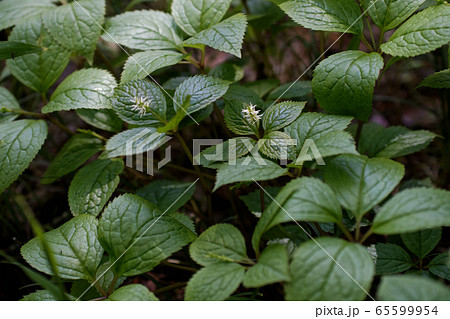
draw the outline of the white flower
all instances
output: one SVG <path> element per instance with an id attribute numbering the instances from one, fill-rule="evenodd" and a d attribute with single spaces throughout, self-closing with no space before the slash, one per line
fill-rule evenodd
<path id="1" fill-rule="evenodd" d="M 261 111 L 254 109 L 257 107 L 251 103 L 248 105 L 246 105 L 242 111 L 242 114 L 246 120 L 250 122 L 252 124 L 254 124 L 259 121 L 262 117 L 259 113 Z"/>
<path id="2" fill-rule="evenodd" d="M 133 98 L 129 100 L 134 104 L 131 109 L 133 111 L 137 111 L 139 112 L 139 116 L 141 117 L 147 113 L 150 109 L 150 105 L 147 97 L 133 97 Z"/>

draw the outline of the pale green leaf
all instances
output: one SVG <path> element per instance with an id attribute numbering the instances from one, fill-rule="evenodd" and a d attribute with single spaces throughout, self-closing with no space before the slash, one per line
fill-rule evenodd
<path id="1" fill-rule="evenodd" d="M 79 109 L 75 111 L 79 117 L 84 121 L 90 125 L 103 130 L 118 133 L 122 128 L 123 124 L 122 120 L 118 117 L 112 109 L 98 109 L 100 110 L 92 109 Z"/>
<path id="2" fill-rule="evenodd" d="M 37 291 L 32 293 L 25 296 L 20 300 L 22 301 L 56 301 L 60 300 L 58 299 L 48 290 L 39 290 Z M 75 297 L 66 294 L 67 300 L 75 300 Z"/>
<path id="3" fill-rule="evenodd" d="M 56 0 L 38 0 L 40 1 L 32 0 L 4 0 L 0 2 L 0 30 L 13 26 L 38 15 L 50 9 L 54 8 Z"/>
<path id="4" fill-rule="evenodd" d="M 450 288 L 439 282 L 432 279 L 419 276 L 409 275 L 398 275 L 396 276 L 385 276 L 381 278 L 381 282 L 378 288 L 377 295 L 377 300 L 386 301 L 450 301 Z"/>
<path id="5" fill-rule="evenodd" d="M 114 301 L 160 301 L 157 297 L 144 286 L 140 284 L 131 284 L 125 286 L 118 289 L 109 296 L 107 300 Z"/>
<path id="6" fill-rule="evenodd" d="M 322 158 L 343 154 L 350 154 L 359 155 L 356 150 L 356 146 L 352 136 L 347 132 L 341 131 L 339 132 L 331 132 L 324 135 L 315 141 L 315 144 Z"/>
<path id="7" fill-rule="evenodd" d="M 392 274 L 403 272 L 411 268 L 413 264 L 411 259 L 408 253 L 404 249 L 397 245 L 392 244 L 388 244 L 378 243 L 376 246 L 377 259 L 376 260 L 376 271 L 377 275 L 381 275 Z"/>
<path id="8" fill-rule="evenodd" d="M 412 252 L 422 260 L 425 257 L 434 249 L 439 242 L 441 238 L 442 232 L 442 228 L 437 228 L 433 229 L 423 229 L 416 232 L 409 233 L 405 233 L 401 234 L 402 241 L 411 252 Z"/>
<path id="9" fill-rule="evenodd" d="M 297 119 L 300 115 L 302 111 L 306 104 L 306 102 L 294 102 L 288 101 L 274 104 L 265 111 L 262 120 L 263 128 L 267 131 L 273 131 L 281 129 L 287 126 Z"/>
<path id="10" fill-rule="evenodd" d="M 0 87 L 0 124 L 6 122 L 10 122 L 16 119 L 19 115 L 11 112 L 7 112 L 3 113 L 2 109 L 13 110 L 20 110 L 20 106 L 19 103 L 12 93 L 9 91 L 4 87 Z"/>
<path id="11" fill-rule="evenodd" d="M 289 135 L 283 132 L 277 131 L 272 131 L 264 135 L 262 139 L 258 140 L 258 146 L 261 153 L 273 159 L 278 159 L 285 160 L 290 158 L 290 154 L 293 149 L 290 145 L 295 146 L 296 141 L 292 139 Z"/>
<path id="12" fill-rule="evenodd" d="M 234 133 L 241 135 L 255 135 L 257 131 L 256 123 L 249 121 L 243 114 L 244 107 L 247 105 L 243 101 L 239 100 L 231 99 L 227 99 L 225 103 L 224 119 L 227 127 Z"/>

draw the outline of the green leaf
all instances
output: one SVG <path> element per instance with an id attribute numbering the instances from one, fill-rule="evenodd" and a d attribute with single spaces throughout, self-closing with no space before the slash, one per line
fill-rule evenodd
<path id="1" fill-rule="evenodd" d="M 193 44 L 203 44 L 223 52 L 229 53 L 241 59 L 241 52 L 243 40 L 247 24 L 247 19 L 245 15 L 241 13 L 239 13 L 203 31 L 184 41 L 184 44 L 190 45 Z"/>
<path id="2" fill-rule="evenodd" d="M 102 141 L 87 134 L 77 134 L 70 138 L 59 152 L 50 165 L 42 178 L 41 183 L 46 184 L 52 183 L 59 178 L 75 170 L 94 155 L 102 150 L 103 146 Z"/>
<path id="3" fill-rule="evenodd" d="M 270 92 L 276 88 L 279 84 L 279 80 L 270 78 L 268 79 L 257 80 L 253 82 L 245 83 L 245 87 L 249 88 L 256 93 L 259 97 L 263 98 L 264 97 Z"/>
<path id="4" fill-rule="evenodd" d="M 352 136 L 347 132 L 341 131 L 339 132 L 331 132 L 326 134 L 318 139 L 315 144 L 322 158 L 343 154 L 350 154 L 359 155 L 356 150 L 356 146 Z M 301 161 L 303 159 L 298 157 L 297 161 Z M 309 158 L 305 159 L 308 160 Z"/>
<path id="5" fill-rule="evenodd" d="M 19 24 L 14 28 L 9 37 L 9 41 L 19 41 L 24 43 L 43 46 L 48 49 L 39 53 L 33 53 L 26 56 L 11 59 L 6 62 L 8 68 L 15 77 L 26 86 L 40 93 L 46 93 L 53 83 L 57 80 L 64 70 L 69 62 L 71 52 L 59 44 L 48 32 L 44 26 L 41 18 L 33 18 L 25 21 Z"/>
<path id="6" fill-rule="evenodd" d="M 0 2 L 0 30 L 13 26 L 38 15 L 50 9 L 54 8 L 56 0 L 23 0 L 19 1 L 15 0 L 4 0 Z"/>
<path id="7" fill-rule="evenodd" d="M 187 285 L 185 293 L 185 301 L 219 301 L 224 300 L 232 294 L 240 285 L 244 277 L 245 267 L 235 263 L 217 263 L 208 266 L 195 273 Z"/>
<path id="8" fill-rule="evenodd" d="M 338 300 L 342 301 L 347 300 L 364 300 L 367 296 L 367 291 L 369 291 L 375 270 L 374 264 L 370 256 L 365 247 L 355 243 L 350 243 L 341 239 L 320 237 L 315 241 L 309 241 L 300 245 L 294 254 L 290 267 L 291 281 L 285 285 L 285 296 L 286 300 L 301 300 L 305 301 L 318 300 L 325 301 Z M 314 271 L 304 271 L 308 269 L 314 269 Z"/>
<path id="9" fill-rule="evenodd" d="M 113 107 L 120 118 L 128 123 L 144 126 L 150 126 L 167 122 L 166 121 L 166 108 L 167 108 L 165 96 L 158 85 L 148 80 L 136 80 L 120 84 L 114 91 L 114 100 Z"/>
<path id="10" fill-rule="evenodd" d="M 375 24 L 379 27 L 384 31 L 387 31 L 395 28 L 411 16 L 426 0 L 363 0 L 364 5 Z"/>
<path id="11" fill-rule="evenodd" d="M 48 290 L 39 290 L 37 291 L 32 293 L 25 296 L 20 300 L 22 301 L 56 301 L 60 300 L 58 299 Z M 66 294 L 67 300 L 75 300 L 75 297 L 74 297 L 70 295 Z"/>
<path id="12" fill-rule="evenodd" d="M 191 258 L 199 264 L 205 266 L 225 262 L 239 262 L 248 260 L 246 249 L 245 240 L 240 231 L 235 227 L 229 224 L 217 224 L 207 229 L 191 244 L 189 250 Z"/>
<path id="13" fill-rule="evenodd" d="M 7 112 L 3 113 L 1 109 L 16 110 L 20 110 L 20 106 L 19 103 L 12 93 L 5 88 L 0 86 L 0 124 L 7 122 L 10 122 L 16 119 L 19 115 L 11 112 Z"/>
<path id="14" fill-rule="evenodd" d="M 118 185 L 120 179 L 118 175 L 123 171 L 124 166 L 122 160 L 97 160 L 81 169 L 75 176 L 71 183 L 68 196 L 70 209 L 74 216 L 87 213 L 96 216 L 100 213 L 106 203 L 111 196 Z"/>
<path id="15" fill-rule="evenodd" d="M 94 216 L 85 214 L 75 217 L 60 227 L 44 234 L 44 238 L 47 242 L 54 255 L 57 269 L 60 277 L 66 279 L 80 279 L 93 280 L 102 257 L 103 253 L 103 249 L 97 237 L 97 221 Z M 28 263 L 35 268 L 49 275 L 53 275 L 47 256 L 39 238 L 34 238 L 21 248 L 21 254 Z"/>
<path id="16" fill-rule="evenodd" d="M 272 131 L 268 133 L 262 138 L 258 141 L 258 145 L 260 152 L 272 159 L 278 159 L 285 160 L 291 157 L 289 155 L 291 149 L 290 145 L 295 145 L 295 140 L 291 139 L 289 135 L 283 132 L 277 131 Z"/>
<path id="17" fill-rule="evenodd" d="M 257 213 L 261 214 L 261 189 L 258 189 L 248 194 L 239 197 L 245 204 L 249 210 L 253 213 Z M 279 187 L 264 187 L 264 196 L 265 207 L 267 207 L 273 202 L 272 198 L 275 198 L 279 192 L 281 188 Z"/>
<path id="18" fill-rule="evenodd" d="M 450 298 L 450 289 L 440 282 L 420 276 L 408 275 L 397 275 L 395 276 L 383 276 L 377 292 L 377 300 L 386 301 L 448 301 Z"/>
<path id="19" fill-rule="evenodd" d="M 238 101 L 242 104 L 253 104 L 261 108 L 264 104 L 264 102 L 253 90 L 249 90 L 247 87 L 236 84 L 231 84 L 227 92 L 222 98 L 227 102 Z"/>
<path id="20" fill-rule="evenodd" d="M 276 104 L 274 104 L 265 111 L 262 120 L 263 128 L 267 131 L 275 131 L 283 128 L 287 126 L 297 119 L 300 115 L 302 111 L 306 104 L 306 102 L 289 102 L 283 102 Z"/>
<path id="21" fill-rule="evenodd" d="M 177 251 L 197 237 L 188 227 L 169 215 L 165 215 L 149 202 L 135 195 L 126 194 L 117 198 L 106 207 L 99 222 L 99 228 L 98 232 L 100 241 L 110 257 L 114 262 L 114 270 L 116 275 L 133 276 L 149 271 L 173 253 Z"/>
<path id="22" fill-rule="evenodd" d="M 428 266 L 431 273 L 439 277 L 446 279 L 447 281 L 450 280 L 450 268 L 448 267 L 448 263 L 449 257 L 448 253 L 442 253 L 444 254 L 439 254 L 439 255 L 432 259 Z"/>
<path id="23" fill-rule="evenodd" d="M 257 131 L 256 123 L 251 123 L 243 114 L 243 110 L 245 105 L 242 101 L 238 100 L 230 99 L 231 100 L 226 100 L 225 105 L 224 118 L 226 125 L 233 133 L 241 135 L 255 135 Z"/>
<path id="24" fill-rule="evenodd" d="M 157 132 L 162 133 L 164 133 L 178 131 L 179 129 L 180 124 L 186 116 L 187 115 L 185 110 L 190 106 L 189 101 L 186 101 L 185 103 L 167 123 L 166 125 L 159 127 L 158 126 Z M 197 118 L 197 114 L 193 114 L 193 119 Z M 199 112 L 207 111 L 209 109 L 207 108 Z M 194 121 L 191 118 L 192 122 Z M 182 123 L 185 124 L 186 122 Z"/>
<path id="25" fill-rule="evenodd" d="M 225 15 L 232 1 L 233 0 L 173 0 L 171 10 L 174 18 L 179 27 L 185 31 L 188 35 L 192 36 L 218 23 Z"/>
<path id="26" fill-rule="evenodd" d="M 293 0 L 280 4 L 281 9 L 287 13 L 294 21 L 306 28 L 322 31 L 334 31 L 358 34 L 362 34 L 364 27 L 360 9 L 354 0 L 342 0 L 338 1 L 332 0 Z"/>
<path id="27" fill-rule="evenodd" d="M 237 65 L 230 62 L 226 62 L 219 65 L 210 71 L 208 75 L 227 81 L 232 82 L 237 82 L 243 79 L 244 77 L 244 71 L 242 67 Z"/>
<path id="28" fill-rule="evenodd" d="M 376 215 L 373 224 L 372 229 L 375 233 L 382 234 L 395 234 L 411 232 L 429 228 L 434 228 L 444 226 L 450 226 L 450 192 L 444 190 L 427 188 L 416 188 L 404 190 L 389 200 Z"/>
<path id="29" fill-rule="evenodd" d="M 286 173 L 287 169 L 281 167 L 277 164 L 271 161 L 258 157 L 258 161 L 253 157 L 248 157 L 244 158 L 238 158 L 236 161 L 236 165 L 232 165 L 228 163 L 221 165 L 218 169 L 217 174 L 217 178 L 213 192 L 224 185 L 239 182 L 248 182 L 274 179 Z"/>
<path id="30" fill-rule="evenodd" d="M 293 180 L 286 185 L 278 194 L 272 202 L 263 213 L 255 229 L 252 240 L 253 249 L 258 250 L 260 240 L 264 233 L 276 225 L 287 222 L 298 221 L 332 222 L 339 223 L 342 219 L 342 212 L 338 201 L 329 186 L 317 179 L 308 177 L 301 177 L 303 178 Z"/>
<path id="31" fill-rule="evenodd" d="M 450 42 L 450 7 L 449 3 L 430 7 L 420 12 L 412 17 L 396 30 L 388 42 L 381 45 L 382 51 L 393 56 L 406 57 L 414 57 L 434 50 Z"/>
<path id="32" fill-rule="evenodd" d="M 26 169 L 37 154 L 44 143 L 47 136 L 47 126 L 44 121 L 26 120 L 17 121 L 4 123 L 0 125 L 0 194 L 15 180 L 19 177 L 22 172 Z"/>
<path id="33" fill-rule="evenodd" d="M 85 57 L 89 63 L 92 65 L 97 43 L 100 37 L 104 21 L 105 9 L 105 0 L 77 0 L 79 1 L 69 3 L 44 12 L 42 17 L 47 30 L 58 42 L 69 50 Z"/>
<path id="34" fill-rule="evenodd" d="M 370 159 L 366 156 L 346 155 L 341 155 L 330 162 L 327 166 L 325 172 L 325 181 L 333 190 L 342 206 L 351 211 L 354 216 L 359 220 L 368 212 L 387 197 L 399 183 L 404 175 L 404 168 L 402 164 L 383 158 L 378 158 Z"/>
<path id="35" fill-rule="evenodd" d="M 93 109 L 79 109 L 75 111 L 79 117 L 84 121 L 90 125 L 103 130 L 118 133 L 122 128 L 123 124 L 122 120 L 118 117 L 112 109 L 101 109 L 97 110 Z"/>
<path id="36" fill-rule="evenodd" d="M 392 244 L 388 244 L 378 243 L 376 246 L 377 257 L 376 262 L 376 271 L 377 275 L 393 274 L 403 272 L 411 268 L 413 264 L 409 255 L 404 249 L 397 245 Z"/>
<path id="37" fill-rule="evenodd" d="M 0 41 L 0 60 L 7 59 L 15 59 L 15 57 L 23 56 L 28 54 L 41 52 L 44 49 L 40 46 L 34 45 L 16 41 Z"/>
<path id="38" fill-rule="evenodd" d="M 439 89 L 446 89 L 450 88 L 450 69 L 447 69 L 442 71 L 434 73 L 421 82 L 418 87 L 427 87 Z"/>
<path id="39" fill-rule="evenodd" d="M 143 79 L 157 70 L 161 69 L 168 66 L 174 65 L 180 62 L 186 55 L 179 53 L 171 51 L 155 50 L 157 51 L 152 51 L 140 52 L 135 54 L 128 58 L 127 62 L 125 64 L 123 72 L 121 76 L 121 83 L 128 82 L 134 80 L 139 80 Z"/>
<path id="40" fill-rule="evenodd" d="M 147 128 L 143 127 L 141 128 L 137 128 L 125 131 L 113 136 L 106 144 L 105 151 L 101 156 L 101 158 L 111 158 L 123 156 L 130 156 L 135 154 L 139 154 L 153 150 L 154 150 L 161 146 L 164 141 L 165 133 L 158 133 L 155 128 Z"/>
<path id="41" fill-rule="evenodd" d="M 416 232 L 400 234 L 403 242 L 409 250 L 422 260 L 434 249 L 439 242 L 441 238 L 442 232 L 442 228 L 437 228 L 433 229 L 423 229 Z"/>
<path id="42" fill-rule="evenodd" d="M 141 50 L 147 50 L 176 49 L 183 39 L 183 34 L 176 24 L 171 15 L 161 11 L 151 10 L 137 10 L 139 11 L 126 12 L 116 16 L 108 20 L 105 26 L 106 34 L 103 35 L 103 39 L 110 42 L 117 42 L 130 48 Z"/>
<path id="43" fill-rule="evenodd" d="M 321 107 L 331 114 L 346 115 L 352 116 L 364 121 L 368 120 L 372 112 L 372 101 L 375 83 L 384 64 L 383 58 L 377 53 L 367 53 L 360 51 L 351 50 L 332 55 L 320 63 L 315 70 L 312 82 L 312 88 L 315 96 Z"/>
<path id="44" fill-rule="evenodd" d="M 205 108 L 210 104 L 218 100 L 227 92 L 230 82 L 208 76 L 200 75 L 196 75 L 185 80 L 176 90 L 174 97 L 175 104 L 174 107 L 177 112 L 184 104 L 186 100 L 190 97 L 190 107 L 186 110 L 188 114 L 190 114 Z"/>
<path id="45" fill-rule="evenodd" d="M 42 110 L 43 113 L 49 113 L 57 111 L 66 111 L 76 109 L 100 109 L 111 108 L 111 100 L 113 91 L 117 84 L 113 76 L 108 71 L 99 69 L 92 68 L 79 70 L 68 76 L 57 88 L 52 95 L 50 101 Z"/>
<path id="46" fill-rule="evenodd" d="M 144 286 L 140 284 L 131 284 L 120 288 L 110 295 L 107 300 L 114 301 L 159 301 L 159 299 L 151 292 Z"/>
<path id="47" fill-rule="evenodd" d="M 255 288 L 279 282 L 289 281 L 290 277 L 288 271 L 288 256 L 286 248 L 281 245 L 269 245 L 262 253 L 256 265 L 250 267 L 246 273 L 243 281 L 243 285 L 248 288 Z"/>
<path id="48" fill-rule="evenodd" d="M 163 212 L 172 213 L 184 206 L 194 194 L 196 188 L 191 182 L 185 183 L 176 181 L 164 180 L 154 181 L 137 191 L 137 195 L 147 200 L 155 205 Z"/>
<path id="49" fill-rule="evenodd" d="M 289 82 L 282 85 L 272 91 L 268 96 L 268 100 L 291 99 L 304 99 L 308 94 L 312 93 L 311 82 L 309 81 L 299 81 L 295 82 Z"/>

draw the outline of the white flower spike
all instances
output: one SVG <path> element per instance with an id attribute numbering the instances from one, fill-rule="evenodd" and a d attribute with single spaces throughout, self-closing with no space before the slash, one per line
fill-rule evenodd
<path id="1" fill-rule="evenodd" d="M 150 105 L 147 97 L 133 97 L 133 98 L 129 100 L 134 104 L 131 109 L 131 110 L 135 111 L 139 111 L 139 116 L 141 117 L 147 113 L 150 109 Z"/>
<path id="2" fill-rule="evenodd" d="M 254 124 L 259 121 L 262 117 L 259 113 L 261 111 L 257 110 L 256 109 L 256 105 L 253 105 L 251 102 L 248 106 L 247 104 L 242 111 L 242 116 L 243 114 L 244 118 L 252 124 Z"/>

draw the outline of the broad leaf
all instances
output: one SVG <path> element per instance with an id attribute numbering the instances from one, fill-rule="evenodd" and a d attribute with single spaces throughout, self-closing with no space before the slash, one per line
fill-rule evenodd
<path id="1" fill-rule="evenodd" d="M 404 168 L 402 164 L 383 158 L 378 158 L 370 159 L 366 156 L 346 155 L 341 155 L 328 164 L 325 171 L 325 181 L 333 190 L 342 206 L 351 211 L 354 216 L 359 220 L 369 211 L 386 198 L 400 182 L 404 174 Z"/>
<path id="2" fill-rule="evenodd" d="M 257 264 L 249 268 L 245 275 L 243 282 L 243 285 L 248 288 L 255 288 L 279 282 L 289 281 L 290 277 L 288 271 L 288 256 L 286 248 L 281 245 L 269 245 L 262 253 L 258 260 Z"/>
<path id="3" fill-rule="evenodd" d="M 428 266 L 431 273 L 439 277 L 446 279 L 447 281 L 450 280 L 450 269 L 448 265 L 449 256 L 448 253 L 442 253 L 444 254 L 440 254 L 431 260 Z"/>
<path id="4" fill-rule="evenodd" d="M 93 280 L 102 257 L 103 253 L 103 249 L 97 237 L 97 221 L 94 216 L 85 214 L 75 217 L 55 230 L 47 232 L 43 235 L 54 255 L 55 263 L 60 277 L 66 279 L 80 279 Z M 21 248 L 22 255 L 29 264 L 40 271 L 50 275 L 53 275 L 45 250 L 38 236 L 30 241 Z"/>
<path id="5" fill-rule="evenodd" d="M 381 282 L 378 288 L 377 295 L 377 300 L 386 301 L 448 301 L 450 298 L 450 290 L 448 287 L 441 283 L 432 279 L 419 276 L 409 275 L 400 275 L 395 276 L 385 276 L 381 278 Z"/>
<path id="6" fill-rule="evenodd" d="M 358 244 L 348 242 L 341 239 L 321 237 L 315 241 L 309 241 L 301 245 L 294 254 L 290 267 L 291 281 L 285 285 L 285 298 L 288 300 L 301 300 L 305 301 L 318 300 L 324 301 L 339 300 L 364 300 L 367 296 L 367 292 L 369 291 L 375 270 L 374 264 L 369 254 L 365 248 Z M 308 269 L 314 269 L 314 271 L 304 271 Z"/>
<path id="7" fill-rule="evenodd" d="M 58 299 L 48 290 L 39 290 L 37 291 L 32 293 L 25 296 L 20 300 L 22 301 L 56 301 L 60 300 Z M 67 299 L 65 300 L 75 300 L 75 297 L 66 294 Z"/>
<path id="8" fill-rule="evenodd" d="M 271 228 L 276 225 L 287 222 L 300 221 L 333 222 L 337 223 L 341 222 L 342 216 L 342 212 L 338 201 L 329 186 L 318 179 L 307 177 L 293 180 L 282 189 L 263 213 L 255 229 L 252 240 L 253 248 L 258 250 L 260 240 L 263 234 Z"/>
<path id="9" fill-rule="evenodd" d="M 268 98 L 269 100 L 292 99 L 302 99 L 304 100 L 306 96 L 312 93 L 311 81 L 298 81 L 296 82 L 289 82 L 282 85 L 275 89 L 269 94 Z"/>
<path id="10" fill-rule="evenodd" d="M 56 0 L 23 0 L 19 1 L 15 0 L 2 0 L 0 3 L 0 30 L 7 28 L 41 14 L 41 13 L 53 8 L 54 8 Z"/>
<path id="11" fill-rule="evenodd" d="M 342 0 L 338 1 L 334 0 L 294 0 L 285 2 L 280 5 L 281 9 L 285 11 L 294 21 L 306 28 L 322 31 L 334 31 L 358 34 L 362 34 L 364 25 L 360 9 L 354 0 Z"/>
<path id="12" fill-rule="evenodd" d="M 185 80 L 176 90 L 174 97 L 175 106 L 174 106 L 175 110 L 179 110 L 184 105 L 186 100 L 190 97 L 190 107 L 186 110 L 188 114 L 193 113 L 207 107 L 210 104 L 218 100 L 227 92 L 230 82 L 208 76 L 196 75 Z"/>
<path id="13" fill-rule="evenodd" d="M 306 104 L 306 102 L 281 102 L 283 103 L 274 104 L 265 111 L 262 120 L 263 128 L 267 131 L 275 131 L 283 128 L 287 126 L 297 119 L 300 115 L 302 111 Z"/>
<path id="14" fill-rule="evenodd" d="M 241 135 L 255 135 L 257 131 L 257 123 L 251 121 L 244 115 L 243 111 L 246 104 L 239 100 L 229 99 L 231 100 L 226 100 L 225 106 L 224 117 L 226 125 L 232 132 Z"/>
<path id="15" fill-rule="evenodd" d="M 226 13 L 232 1 L 233 0 L 174 0 L 172 3 L 172 14 L 179 27 L 184 30 L 187 34 L 192 36 L 203 30 L 204 30 L 218 23 Z"/>
<path id="16" fill-rule="evenodd" d="M 445 4 L 430 7 L 420 12 L 412 17 L 395 31 L 388 42 L 381 46 L 382 51 L 393 56 L 404 57 L 414 57 L 434 50 L 450 42 L 450 5 Z"/>
<path id="17" fill-rule="evenodd" d="M 195 273 L 187 285 L 185 293 L 185 300 L 190 301 L 219 301 L 224 300 L 232 294 L 240 285 L 244 277 L 245 267 L 235 263 L 217 263 L 208 266 Z"/>
<path id="18" fill-rule="evenodd" d="M 166 180 L 162 180 L 158 181 L 154 181 L 137 191 L 137 195 L 147 200 L 155 205 L 163 212 L 171 213 L 174 212 L 183 206 L 193 195 L 196 189 L 194 184 L 189 182 L 188 183 Z"/>
<path id="19" fill-rule="evenodd" d="M 77 173 L 71 183 L 68 196 L 70 209 L 74 216 L 87 213 L 96 216 L 99 214 L 115 190 L 120 180 L 119 175 L 122 171 L 124 167 L 122 160 L 97 160 L 83 168 Z"/>
<path id="20" fill-rule="evenodd" d="M 106 207 L 99 222 L 99 228 L 98 232 L 100 241 L 112 260 L 115 261 L 114 268 L 116 275 L 133 276 L 149 271 L 172 254 L 193 240 L 196 236 L 191 230 L 174 218 L 164 214 L 149 202 L 135 195 L 126 194 L 117 198 Z"/>
<path id="21" fill-rule="evenodd" d="M 218 224 L 206 229 L 190 246 L 189 251 L 191 256 L 194 261 L 203 266 L 224 262 L 239 262 L 248 260 L 246 251 L 245 240 L 240 231 L 235 227 L 229 224 Z"/>
<path id="22" fill-rule="evenodd" d="M 409 250 L 422 260 L 425 257 L 434 249 L 439 242 L 441 238 L 442 232 L 442 228 L 437 228 L 433 229 L 426 229 L 420 230 L 416 232 L 400 234 L 403 242 Z"/>
<path id="23" fill-rule="evenodd" d="M 51 163 L 41 180 L 42 184 L 48 184 L 52 183 L 59 178 L 75 170 L 94 155 L 102 150 L 103 144 L 100 140 L 87 134 L 77 134 L 70 138 L 62 148 Z"/>
<path id="24" fill-rule="evenodd" d="M 26 120 L 21 120 L 8 123 L 4 123 L 0 125 L 0 193 L 4 191 L 11 183 L 19 177 L 22 172 L 26 169 L 37 154 L 44 143 L 47 136 L 47 126 L 44 121 Z"/>
<path id="25" fill-rule="evenodd" d="M 321 106 L 328 112 L 332 114 L 345 115 L 349 115 L 364 121 L 368 120 L 372 112 L 372 101 L 375 83 L 384 64 L 383 58 L 377 53 L 368 53 L 351 50 L 332 55 L 320 63 L 315 70 L 312 85 L 314 95 Z"/>
<path id="26" fill-rule="evenodd" d="M 432 74 L 420 83 L 419 87 L 427 87 L 439 89 L 449 89 L 450 87 L 450 69 L 445 70 Z"/>
<path id="27" fill-rule="evenodd" d="M 239 101 L 242 108 L 242 104 L 253 104 L 260 108 L 264 105 L 264 101 L 252 90 L 250 90 L 246 87 L 238 84 L 231 84 L 227 92 L 223 97 L 226 102 Z"/>
<path id="28" fill-rule="evenodd" d="M 107 300 L 114 301 L 159 301 L 159 299 L 143 285 L 139 284 L 131 284 L 120 288 L 110 295 Z"/>
<path id="29" fill-rule="evenodd" d="M 117 42 L 130 48 L 141 50 L 149 50 L 176 49 L 178 45 L 182 42 L 183 34 L 176 24 L 171 15 L 161 11 L 151 10 L 141 10 L 137 11 L 127 12 L 116 16 L 107 21 L 105 27 L 106 33 L 102 36 L 106 41 Z"/>
<path id="30" fill-rule="evenodd" d="M 388 201 L 377 214 L 374 219 L 372 229 L 375 233 L 382 234 L 397 234 L 444 226 L 450 226 L 450 192 L 440 189 L 418 188 L 404 190 Z"/>
<path id="31" fill-rule="evenodd" d="M 227 81 L 233 82 L 237 82 L 243 79 L 244 77 L 244 71 L 242 67 L 237 65 L 230 62 L 226 62 L 219 65 L 210 71 L 208 75 Z"/>
<path id="32" fill-rule="evenodd" d="M 289 135 L 283 132 L 277 131 L 272 131 L 263 136 L 263 138 L 258 141 L 258 146 L 261 153 L 273 159 L 278 159 L 285 160 L 291 157 L 289 154 L 293 148 L 292 149 L 291 145 L 295 146 L 296 141 L 292 139 Z"/>
<path id="33" fill-rule="evenodd" d="M 16 41 L 0 41 L 0 60 L 7 59 L 14 59 L 17 57 L 27 55 L 33 53 L 37 53 L 43 51 L 43 47 L 39 46 Z"/>
<path id="34" fill-rule="evenodd" d="M 113 91 L 117 84 L 113 76 L 107 70 L 93 69 L 83 69 L 75 72 L 68 76 L 57 88 L 52 95 L 50 101 L 42 110 L 43 113 L 48 113 L 58 111 L 78 109 L 100 109 L 111 108 L 111 100 Z"/>
<path id="35" fill-rule="evenodd" d="M 11 112 L 6 112 L 4 111 L 5 109 L 10 110 L 20 110 L 20 106 L 19 103 L 12 93 L 9 91 L 4 87 L 0 87 L 0 124 L 6 122 L 10 122 L 16 119 L 19 115 Z"/>
<path id="36" fill-rule="evenodd" d="M 376 246 L 377 257 L 376 262 L 376 271 L 377 275 L 382 275 L 399 273 L 407 270 L 412 267 L 413 263 L 410 257 L 406 251 L 398 245 L 378 243 Z"/>
<path id="37" fill-rule="evenodd" d="M 239 13 L 195 35 L 184 42 L 185 45 L 191 45 L 202 44 L 224 52 L 229 53 L 241 59 L 241 52 L 243 40 L 247 24 L 247 19 L 245 15 L 241 13 Z"/>
<path id="38" fill-rule="evenodd" d="M 93 109 L 79 109 L 75 111 L 79 117 L 84 121 L 90 125 L 103 130 L 118 133 L 122 128 L 123 124 L 122 120 L 118 117 L 112 109 L 101 109 L 97 110 Z"/>
<path id="39" fill-rule="evenodd" d="M 350 154 L 359 155 L 356 150 L 356 146 L 352 136 L 347 132 L 341 131 L 339 132 L 331 132 L 324 135 L 317 140 L 315 144 L 322 158 L 343 154 Z M 303 158 L 297 158 L 297 161 L 301 161 Z"/>
<path id="40" fill-rule="evenodd" d="M 128 82 L 134 80 L 139 80 L 143 79 L 157 70 L 161 69 L 168 66 L 174 65 L 178 63 L 183 59 L 185 55 L 171 51 L 166 51 L 158 50 L 154 51 L 139 52 L 135 54 L 128 58 L 127 62 L 125 64 L 123 72 L 121 76 L 121 83 Z"/>
<path id="41" fill-rule="evenodd" d="M 47 30 L 58 42 L 68 49 L 75 52 L 80 55 L 84 56 L 90 64 L 92 64 L 97 42 L 100 38 L 105 12 L 105 0 L 77 0 L 79 1 L 69 3 L 44 12 L 42 17 Z"/>

